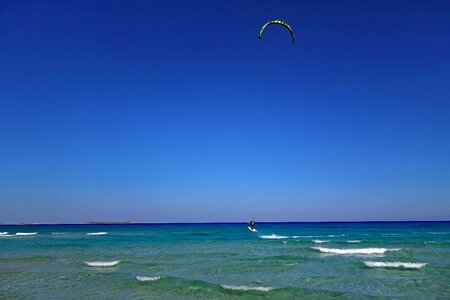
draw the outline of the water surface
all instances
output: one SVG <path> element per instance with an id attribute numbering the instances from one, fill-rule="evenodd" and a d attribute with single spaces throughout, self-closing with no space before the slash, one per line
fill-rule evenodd
<path id="1" fill-rule="evenodd" d="M 245 224 L 163 224 L 101 225 L 0 226 L 0 299 L 184 299 L 280 299 L 305 298 L 315 299 L 334 298 L 351 299 L 393 297 L 422 299 L 450 298 L 450 222 L 406 222 L 402 223 L 266 223 L 257 225 L 258 233 L 250 232 Z"/>

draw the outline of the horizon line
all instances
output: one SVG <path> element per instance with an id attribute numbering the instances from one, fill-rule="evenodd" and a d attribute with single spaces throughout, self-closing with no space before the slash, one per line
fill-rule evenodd
<path id="1" fill-rule="evenodd" d="M 239 224 L 247 224 L 248 222 L 241 221 L 239 222 L 229 222 L 225 221 L 223 222 L 192 222 L 131 222 L 133 221 L 117 222 L 113 221 L 109 222 L 101 222 L 88 221 L 90 222 L 76 223 L 66 223 L 62 222 L 48 223 L 40 223 L 36 222 L 30 223 L 26 223 L 22 222 L 18 223 L 0 223 L 0 226 L 47 226 L 70 225 L 82 225 L 86 226 L 93 225 L 198 225 L 202 225 Z M 450 220 L 396 220 L 382 221 L 377 220 L 373 221 L 258 221 L 257 224 L 307 224 L 330 223 L 435 223 L 450 222 Z"/>

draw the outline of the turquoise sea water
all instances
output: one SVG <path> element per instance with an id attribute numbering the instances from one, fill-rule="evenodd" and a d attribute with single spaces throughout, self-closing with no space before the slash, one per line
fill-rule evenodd
<path id="1" fill-rule="evenodd" d="M 258 233 L 250 232 L 245 224 L 97 225 L 5 226 L 0 226 L 0 299 L 293 299 L 297 298 L 320 299 L 330 298 L 347 299 L 375 298 L 434 299 L 450 299 L 450 222 L 409 222 L 405 223 L 266 223 L 257 225 Z"/>

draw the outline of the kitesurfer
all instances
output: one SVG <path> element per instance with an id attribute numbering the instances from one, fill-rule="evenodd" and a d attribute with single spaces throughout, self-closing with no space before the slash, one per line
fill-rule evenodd
<path id="1" fill-rule="evenodd" d="M 248 223 L 251 229 L 253 230 L 256 224 L 255 219 L 254 221 L 254 217 L 248 222 L 250 223 Z"/>

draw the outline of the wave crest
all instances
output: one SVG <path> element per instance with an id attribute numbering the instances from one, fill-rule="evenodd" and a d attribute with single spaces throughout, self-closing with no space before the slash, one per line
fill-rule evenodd
<path id="1" fill-rule="evenodd" d="M 328 240 L 313 240 L 314 243 L 318 244 L 323 243 L 327 243 L 331 241 Z"/>
<path id="2" fill-rule="evenodd" d="M 442 244 L 440 242 L 434 241 L 425 241 L 424 244 Z"/>
<path id="3" fill-rule="evenodd" d="M 420 269 L 426 265 L 426 263 L 422 263 L 400 262 L 380 262 L 368 261 L 364 261 L 364 264 L 369 267 L 394 268 L 416 269 Z"/>
<path id="4" fill-rule="evenodd" d="M 286 239 L 290 238 L 289 236 L 285 236 L 273 234 L 269 235 L 264 235 L 260 236 L 260 238 L 267 239 Z"/>
<path id="5" fill-rule="evenodd" d="M 256 291 L 267 292 L 275 288 L 271 287 L 256 287 L 241 285 L 243 286 L 226 285 L 222 285 L 222 286 L 224 289 L 242 291 Z"/>
<path id="6" fill-rule="evenodd" d="M 90 233 L 85 233 L 88 235 L 105 235 L 109 233 L 107 232 L 94 232 Z"/>
<path id="7" fill-rule="evenodd" d="M 345 249 L 338 249 L 319 247 L 312 247 L 312 249 L 318 250 L 323 253 L 340 254 L 348 254 L 346 255 L 353 254 L 383 254 L 387 251 L 395 251 L 402 250 L 399 248 L 394 249 L 380 248 L 365 248 Z"/>
<path id="8" fill-rule="evenodd" d="M 154 281 L 158 280 L 162 278 L 162 276 L 148 277 L 150 276 L 136 276 L 136 279 L 139 281 L 145 282 L 148 281 Z"/>
<path id="9" fill-rule="evenodd" d="M 14 235 L 19 236 L 26 236 L 35 235 L 38 233 L 36 232 L 18 232 Z"/>
<path id="10" fill-rule="evenodd" d="M 96 261 L 92 262 L 83 262 L 87 265 L 91 267 L 113 267 L 117 265 L 121 261 L 112 261 L 108 262 L 100 261 Z"/>

